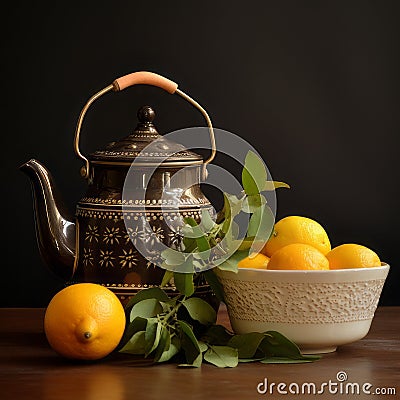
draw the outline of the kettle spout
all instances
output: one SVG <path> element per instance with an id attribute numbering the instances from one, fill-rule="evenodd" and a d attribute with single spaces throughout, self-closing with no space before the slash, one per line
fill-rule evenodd
<path id="1" fill-rule="evenodd" d="M 67 214 L 63 209 L 63 205 L 60 201 L 59 196 L 55 188 L 52 176 L 48 170 L 40 163 L 36 160 L 32 159 L 19 167 L 30 179 L 33 193 L 36 234 L 41 256 L 51 271 L 63 279 L 68 279 L 72 277 L 74 271 L 75 249 L 75 238 L 76 234 L 74 222 L 67 218 Z"/>

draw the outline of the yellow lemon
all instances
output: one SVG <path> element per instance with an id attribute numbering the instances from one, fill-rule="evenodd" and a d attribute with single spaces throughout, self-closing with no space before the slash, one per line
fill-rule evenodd
<path id="1" fill-rule="evenodd" d="M 62 356 L 73 359 L 96 360 L 104 357 L 113 351 L 119 343 L 123 334 L 126 322 L 124 309 L 116 295 L 108 289 L 98 284 L 86 283 L 81 283 L 69 286 L 57 293 L 51 300 L 46 310 L 44 321 L 44 328 L 46 336 L 51 347 Z"/>
<path id="2" fill-rule="evenodd" d="M 382 266 L 380 260 L 378 256 L 375 252 L 368 248 L 364 246 L 356 244 L 343 244 L 336 247 L 329 252 L 326 256 L 329 261 L 330 269 L 365 268 Z"/>
<path id="3" fill-rule="evenodd" d="M 243 259 L 238 263 L 238 267 L 241 268 L 250 268 L 263 269 L 267 269 L 269 258 L 263 254 L 259 253 L 255 253 L 250 255 Z"/>
<path id="4" fill-rule="evenodd" d="M 317 222 L 309 218 L 300 216 L 289 216 L 282 219 L 275 224 L 272 235 L 263 248 L 262 253 L 270 257 L 277 251 L 285 246 L 295 243 L 301 243 L 310 245 L 314 247 L 324 254 L 328 253 L 331 249 L 330 241 L 324 228 Z"/>
<path id="5" fill-rule="evenodd" d="M 294 243 L 283 247 L 273 253 L 268 264 L 268 270 L 329 270 L 329 263 L 327 258 L 317 249 L 311 245 L 299 243 Z"/>

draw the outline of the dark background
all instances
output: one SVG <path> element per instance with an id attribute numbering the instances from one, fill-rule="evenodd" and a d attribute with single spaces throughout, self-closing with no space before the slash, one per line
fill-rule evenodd
<path id="1" fill-rule="evenodd" d="M 74 155 L 72 144 L 75 126 L 80 110 L 90 96 L 120 76 L 138 70 L 149 70 L 171 78 L 208 109 L 215 126 L 236 133 L 255 147 L 266 161 L 274 178 L 291 183 L 292 189 L 278 191 L 278 218 L 288 215 L 304 215 L 319 221 L 327 230 L 333 246 L 347 242 L 363 244 L 375 250 L 392 267 L 380 301 L 385 305 L 400 305 L 399 277 L 399 139 L 399 3 L 395 1 L 335 1 L 253 2 L 135 1 L 113 2 L 107 5 L 97 1 L 89 4 L 25 2 L 15 2 L 2 12 L 3 80 L 3 123 L 1 168 L 2 178 L 2 274 L 1 306 L 44 306 L 64 284 L 43 267 L 36 244 L 29 180 L 17 169 L 19 165 L 34 156 L 50 169 L 71 211 L 85 189 L 85 182 L 79 176 L 80 162 Z M 205 125 L 201 115 L 177 96 L 171 96 L 156 88 L 139 86 L 102 98 L 89 112 L 83 128 L 82 149 L 87 153 L 128 134 L 136 124 L 136 111 L 142 104 L 151 104 L 157 111 L 156 123 L 161 133 L 185 127 Z"/>

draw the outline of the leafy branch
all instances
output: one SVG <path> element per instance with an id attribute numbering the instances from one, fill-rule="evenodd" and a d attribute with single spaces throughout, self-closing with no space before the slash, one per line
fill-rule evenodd
<path id="1" fill-rule="evenodd" d="M 210 213 L 206 210 L 202 210 L 201 220 L 199 224 L 195 219 L 189 217 L 183 219 L 184 225 L 182 229 L 182 242 L 179 251 L 171 248 L 164 250 L 161 254 L 164 261 L 162 267 L 169 272 L 165 277 L 165 283 L 173 278 L 178 285 L 183 279 L 178 273 L 190 274 L 194 275 L 217 267 L 224 270 L 237 271 L 237 262 L 252 252 L 259 252 L 272 233 L 274 222 L 274 215 L 262 192 L 274 190 L 283 187 L 290 188 L 286 183 L 268 180 L 267 172 L 264 163 L 255 153 L 249 151 L 246 157 L 242 174 L 242 181 L 243 191 L 238 195 L 224 193 L 224 202 L 223 209 L 218 213 L 215 222 L 211 217 Z M 242 212 L 249 216 L 248 225 L 244 236 L 235 220 Z M 184 284 L 190 285 L 186 278 Z M 209 275 L 210 280 L 214 279 Z"/>
<path id="2" fill-rule="evenodd" d="M 219 367 L 236 367 L 239 362 L 284 363 L 301 363 L 314 361 L 318 356 L 303 356 L 296 345 L 278 332 L 252 333 L 241 335 L 236 335 L 220 325 L 216 325 L 216 311 L 205 301 L 197 297 L 188 297 L 180 293 L 171 299 L 161 288 L 142 289 L 126 306 L 129 322 L 120 344 L 120 352 L 142 356 L 150 359 L 155 363 L 175 360 L 179 367 L 200 367 L 203 361 Z"/>
<path id="3" fill-rule="evenodd" d="M 268 181 L 264 164 L 255 153 L 249 152 L 246 157 L 242 175 L 243 190 L 238 196 L 224 193 L 224 205 L 214 221 L 208 211 L 203 210 L 200 223 L 192 218 L 184 218 L 180 251 L 169 248 L 162 252 L 163 263 L 162 267 L 166 270 L 160 287 L 144 289 L 131 299 L 126 307 L 128 323 L 119 347 L 122 353 L 141 355 L 155 363 L 177 360 L 179 367 L 199 367 L 204 361 L 219 367 L 235 367 L 240 362 L 258 361 L 264 363 L 300 363 L 313 361 L 319 357 L 303 356 L 296 345 L 278 332 L 271 331 L 262 333 L 255 332 L 242 335 L 236 335 L 220 325 L 216 325 L 217 313 L 211 305 L 196 296 L 196 286 L 202 278 L 206 280 L 219 301 L 224 301 L 223 288 L 213 270 L 215 268 L 237 272 L 237 263 L 251 252 L 259 252 L 271 233 L 274 222 L 274 216 L 262 192 L 290 186 L 282 182 Z M 246 235 L 240 238 L 240 229 L 234 219 L 241 213 L 250 214 Z M 161 288 L 173 281 L 178 293 L 171 299 Z"/>

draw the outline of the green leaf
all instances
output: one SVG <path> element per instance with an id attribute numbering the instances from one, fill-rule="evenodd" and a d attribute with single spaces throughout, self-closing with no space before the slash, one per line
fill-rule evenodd
<path id="1" fill-rule="evenodd" d="M 191 318 L 198 321 L 204 325 L 210 325 L 216 322 L 217 315 L 214 309 L 205 301 L 199 298 L 195 297 L 191 297 L 183 301 L 182 304 L 188 312 Z"/>
<path id="2" fill-rule="evenodd" d="M 238 248 L 239 251 L 243 251 L 247 250 L 248 251 L 251 247 L 255 238 L 255 236 L 249 236 L 251 237 L 247 237 L 242 240 Z"/>
<path id="3" fill-rule="evenodd" d="M 203 260 L 207 260 L 210 256 L 210 245 L 207 239 L 204 234 L 202 234 L 200 229 L 199 227 L 195 233 L 199 233 L 199 235 L 196 239 L 197 246 L 199 254 Z"/>
<path id="4" fill-rule="evenodd" d="M 193 258 L 193 254 L 188 254 L 186 257 L 185 261 L 181 264 L 172 266 L 173 265 L 163 265 L 166 269 L 174 273 L 191 274 L 195 273 L 194 272 Z"/>
<path id="5" fill-rule="evenodd" d="M 179 265 L 185 262 L 185 257 L 183 253 L 173 249 L 169 248 L 168 248 L 161 252 L 161 257 L 165 260 L 166 264 L 173 266 L 178 265 Z"/>
<path id="6" fill-rule="evenodd" d="M 149 318 L 148 321 L 146 328 L 145 335 L 145 357 L 146 357 L 154 351 L 157 347 L 159 343 L 162 329 L 165 329 L 161 323 L 155 318 Z"/>
<path id="7" fill-rule="evenodd" d="M 119 346 L 123 346 L 131 339 L 134 334 L 140 331 L 144 331 L 146 328 L 147 323 L 147 319 L 145 318 L 137 317 L 133 320 L 132 320 L 126 328 L 124 332 L 123 336 L 120 342 Z"/>
<path id="8" fill-rule="evenodd" d="M 204 232 L 211 232 L 214 228 L 216 224 L 215 223 L 212 219 L 209 211 L 204 209 L 202 211 L 201 221 L 200 225 Z"/>
<path id="9" fill-rule="evenodd" d="M 203 341 L 208 344 L 217 345 L 227 345 L 233 335 L 229 332 L 227 330 L 224 326 L 220 325 L 212 325 L 212 326 L 208 328 L 206 332 L 202 337 L 202 341 Z"/>
<path id="10" fill-rule="evenodd" d="M 228 346 L 235 347 L 238 351 L 238 355 L 240 359 L 250 359 L 255 355 L 258 348 L 265 336 L 263 333 L 254 332 L 246 334 L 238 335 L 233 336 L 228 343 Z"/>
<path id="11" fill-rule="evenodd" d="M 184 222 L 192 227 L 198 226 L 198 224 L 194 218 L 192 217 L 185 217 L 184 220 Z"/>
<path id="12" fill-rule="evenodd" d="M 251 237 L 255 238 L 258 232 L 259 232 L 262 215 L 262 210 L 258 208 L 252 215 L 250 219 L 248 227 L 247 232 L 248 237 Z"/>
<path id="13" fill-rule="evenodd" d="M 187 224 L 182 228 L 182 234 L 186 237 L 193 239 L 203 236 L 203 231 L 201 230 L 199 225 L 197 225 L 197 222 L 193 220 L 196 224 L 194 226 Z"/>
<path id="14" fill-rule="evenodd" d="M 254 194 L 256 195 L 250 195 L 245 198 L 242 205 L 242 211 L 248 213 L 253 213 L 258 209 L 267 203 L 265 196 L 258 194 Z"/>
<path id="15" fill-rule="evenodd" d="M 308 358 L 301 354 L 300 350 L 296 344 L 280 333 L 275 331 L 269 331 L 265 332 L 265 336 L 263 340 L 260 345 L 260 350 L 268 357 L 279 358 L 302 359 Z"/>
<path id="16" fill-rule="evenodd" d="M 170 283 L 170 282 L 173 277 L 173 272 L 168 270 L 167 269 L 164 273 L 164 275 L 162 281 L 160 285 L 161 287 L 165 286 Z"/>
<path id="17" fill-rule="evenodd" d="M 159 301 L 155 298 L 149 298 L 151 299 L 146 299 L 139 302 L 134 305 L 131 311 L 130 316 L 131 321 L 138 317 L 145 318 L 149 318 L 154 317 L 158 314 L 162 313 L 163 309 Z"/>
<path id="18" fill-rule="evenodd" d="M 273 229 L 275 220 L 274 221 L 274 216 L 269 206 L 265 205 L 262 207 L 257 209 L 252 215 L 250 219 L 248 228 L 247 232 L 247 236 L 254 236 L 258 241 L 263 239 L 267 240 L 270 236 Z"/>
<path id="19" fill-rule="evenodd" d="M 208 348 L 209 347 L 208 344 L 201 341 L 198 341 L 199 347 L 201 352 L 204 353 Z"/>
<path id="20" fill-rule="evenodd" d="M 202 359 L 203 357 L 201 352 L 195 359 L 192 363 L 187 363 L 179 364 L 178 367 L 183 368 L 197 368 L 201 367 L 202 361 Z"/>
<path id="21" fill-rule="evenodd" d="M 193 242 L 189 241 L 188 244 L 191 252 L 195 251 L 197 246 L 198 253 L 201 258 L 205 260 L 209 258 L 210 254 L 210 245 L 200 226 L 198 226 L 196 221 L 192 217 L 187 217 L 183 220 L 191 224 L 185 226 L 182 230 L 184 237 L 185 252 L 189 252 L 185 243 L 185 238 L 195 239 L 196 247 L 193 248 Z"/>
<path id="22" fill-rule="evenodd" d="M 188 337 L 191 342 L 196 350 L 200 351 L 200 348 L 196 337 L 195 336 L 191 327 L 188 323 L 182 320 L 179 320 L 177 321 L 182 333 L 184 334 L 184 336 Z"/>
<path id="23" fill-rule="evenodd" d="M 245 160 L 245 164 L 242 173 L 242 184 L 246 194 L 249 195 L 255 195 L 259 193 L 263 188 L 267 179 L 267 174 L 265 166 L 261 158 L 253 152 L 249 151 L 246 156 Z"/>
<path id="24" fill-rule="evenodd" d="M 190 253 L 194 251 L 196 249 L 197 245 L 196 240 L 193 238 L 184 236 L 183 239 L 183 241 L 184 249 L 186 253 Z"/>
<path id="25" fill-rule="evenodd" d="M 163 326 L 162 325 L 161 330 L 159 342 L 154 355 L 154 362 L 158 362 L 163 354 L 169 350 L 171 343 L 171 339 L 169 331 Z"/>
<path id="26" fill-rule="evenodd" d="M 223 287 L 215 274 L 213 270 L 208 270 L 203 272 L 203 274 L 207 282 L 215 295 L 220 302 L 225 302 Z"/>
<path id="27" fill-rule="evenodd" d="M 210 248 L 211 248 L 209 243 L 205 236 L 204 235 L 200 237 L 199 237 L 196 239 L 199 253 L 204 253 L 201 258 L 204 259 L 204 260 L 209 258 L 210 254 Z"/>
<path id="28" fill-rule="evenodd" d="M 224 193 L 224 197 L 228 202 L 230 209 L 230 214 L 232 218 L 233 218 L 241 212 L 243 200 L 244 200 L 244 197 L 240 198 L 239 198 L 235 195 Z"/>
<path id="29" fill-rule="evenodd" d="M 230 271 L 236 273 L 238 272 L 237 262 L 234 260 L 232 258 L 227 259 L 217 266 L 218 269 L 226 271 Z"/>
<path id="30" fill-rule="evenodd" d="M 154 287 L 154 288 L 143 289 L 139 291 L 136 295 L 129 300 L 125 308 L 128 310 L 136 304 L 143 300 L 148 299 L 156 299 L 160 301 L 167 301 L 169 300 L 168 296 L 163 290 L 158 287 Z"/>
<path id="31" fill-rule="evenodd" d="M 174 272 L 174 282 L 176 287 L 180 293 L 186 296 L 191 296 L 194 292 L 193 274 L 188 273 L 184 273 Z"/>
<path id="32" fill-rule="evenodd" d="M 187 364 L 192 365 L 196 360 L 201 353 L 199 345 L 197 339 L 194 334 L 192 329 L 189 324 L 182 320 L 178 320 L 177 322 L 181 330 L 181 346 L 184 351 L 187 363 Z"/>
<path id="33" fill-rule="evenodd" d="M 315 361 L 317 359 L 305 358 L 299 359 L 283 358 L 275 357 L 271 357 L 269 358 L 265 358 L 259 361 L 264 364 L 294 364 L 307 363 Z"/>
<path id="34" fill-rule="evenodd" d="M 273 230 L 275 218 L 271 210 L 268 205 L 265 205 L 252 215 L 249 223 L 248 236 L 255 236 L 250 252 L 260 252 L 265 243 L 269 238 Z"/>
<path id="35" fill-rule="evenodd" d="M 258 362 L 263 360 L 266 359 L 262 357 L 256 358 L 256 357 L 254 358 L 239 358 L 239 363 L 247 363 Z"/>
<path id="36" fill-rule="evenodd" d="M 193 227 L 188 224 L 187 224 L 182 228 L 181 232 L 184 237 L 188 238 L 195 239 L 196 235 L 194 233 Z"/>
<path id="37" fill-rule="evenodd" d="M 216 223 L 219 224 L 223 223 L 223 222 L 226 218 L 230 218 L 230 205 L 228 200 L 226 196 L 228 195 L 225 193 L 223 193 L 223 198 L 224 202 L 222 210 L 218 211 L 216 218 Z"/>
<path id="38" fill-rule="evenodd" d="M 250 172 L 245 168 L 242 171 L 242 184 L 246 194 L 249 195 L 257 195 L 260 191 L 255 180 L 253 178 Z"/>
<path id="39" fill-rule="evenodd" d="M 140 331 L 136 332 L 119 352 L 123 353 L 136 354 L 144 354 L 145 352 L 146 341 L 145 338 L 145 331 Z"/>
<path id="40" fill-rule="evenodd" d="M 238 199 L 237 196 L 224 193 L 224 206 L 222 211 L 219 216 L 219 220 L 222 225 L 221 229 L 223 233 L 227 233 L 232 223 L 235 216 L 241 212 L 243 199 Z"/>
<path id="41" fill-rule="evenodd" d="M 199 253 L 202 253 L 201 256 L 202 259 L 208 259 L 210 254 L 210 245 L 201 228 L 197 223 L 192 217 L 187 217 L 183 219 L 188 225 L 183 228 L 182 231 L 184 237 L 193 238 L 197 241 L 196 242 L 197 248 Z M 205 212 L 209 215 L 207 211 Z M 210 219 L 212 222 L 211 216 Z"/>
<path id="42" fill-rule="evenodd" d="M 237 200 L 238 200 L 236 196 L 228 194 L 229 193 L 223 193 L 224 204 L 222 210 L 217 214 L 217 218 L 216 221 L 218 224 L 222 223 L 225 219 L 229 219 L 231 216 L 231 204 L 234 205 Z"/>
<path id="43" fill-rule="evenodd" d="M 209 348 L 204 354 L 204 360 L 216 366 L 221 368 L 230 367 L 236 367 L 238 364 L 238 354 L 237 350 L 231 347 L 227 346 L 209 346 Z"/>
<path id="44" fill-rule="evenodd" d="M 169 313 L 176 305 L 176 300 L 174 299 L 169 300 L 171 301 L 165 302 L 160 302 L 161 305 L 163 309 L 163 314 L 165 313 Z"/>
<path id="45" fill-rule="evenodd" d="M 193 260 L 193 264 L 194 270 L 195 272 L 199 272 L 203 270 L 203 269 L 208 266 L 203 264 L 205 263 L 198 260 Z M 194 254 L 193 257 L 196 258 L 196 254 Z"/>
<path id="46" fill-rule="evenodd" d="M 171 340 L 170 344 L 169 349 L 164 351 L 161 355 L 157 362 L 164 362 L 168 361 L 177 354 L 179 353 L 180 349 L 180 342 L 177 336 L 174 336 Z"/>
<path id="47" fill-rule="evenodd" d="M 290 186 L 287 183 L 283 182 L 275 181 L 266 181 L 264 185 L 263 191 L 273 191 L 278 188 L 289 188 L 290 190 Z"/>
<path id="48" fill-rule="evenodd" d="M 265 336 L 261 344 L 261 349 L 266 355 L 274 357 L 287 357 L 295 359 L 301 357 L 301 353 L 297 345 L 291 341 L 283 335 L 278 332 L 274 331 L 265 332 Z"/>
<path id="49" fill-rule="evenodd" d="M 249 253 L 246 249 L 246 251 L 236 251 L 230 258 L 226 260 L 222 263 L 217 266 L 217 268 L 221 270 L 235 272 L 235 274 L 238 270 L 237 263 L 249 255 Z"/>
<path id="50" fill-rule="evenodd" d="M 305 359 L 313 361 L 321 359 L 321 355 L 315 354 L 316 355 L 310 354 L 305 354 L 307 355 L 302 355 L 302 359 Z"/>
<path id="51" fill-rule="evenodd" d="M 238 238 L 240 233 L 240 229 L 238 224 L 234 221 L 232 221 L 230 226 L 226 233 L 224 238 L 224 242 L 225 242 L 229 251 L 235 251 L 235 250 L 239 244 L 238 243 Z"/>

